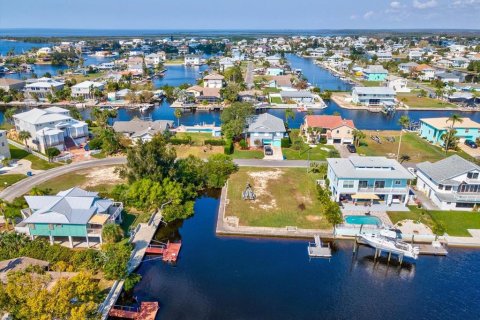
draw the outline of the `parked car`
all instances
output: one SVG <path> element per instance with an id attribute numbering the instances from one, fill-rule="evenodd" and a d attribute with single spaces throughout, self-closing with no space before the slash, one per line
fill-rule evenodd
<path id="1" fill-rule="evenodd" d="M 274 155 L 273 154 L 273 149 L 270 147 L 272 146 L 268 146 L 268 145 L 264 147 L 264 154 L 268 156 Z"/>
<path id="2" fill-rule="evenodd" d="M 356 153 L 356 147 L 352 144 L 348 144 L 346 147 L 349 152 L 352 153 Z"/>
<path id="3" fill-rule="evenodd" d="M 472 140 L 466 139 L 468 140 L 465 140 L 464 144 L 474 149 L 478 147 L 476 143 Z"/>

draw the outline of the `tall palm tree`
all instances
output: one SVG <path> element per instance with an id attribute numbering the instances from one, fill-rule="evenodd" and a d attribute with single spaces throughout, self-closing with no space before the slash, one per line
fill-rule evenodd
<path id="1" fill-rule="evenodd" d="M 295 114 L 293 110 L 289 108 L 285 110 L 285 121 L 287 124 L 288 127 L 288 121 L 289 119 L 293 119 L 295 118 Z"/>
<path id="2" fill-rule="evenodd" d="M 182 115 L 182 113 L 181 109 L 177 109 L 179 108 L 175 109 L 174 114 L 174 115 L 177 119 L 177 128 L 179 125 L 179 121 Z"/>
<path id="3" fill-rule="evenodd" d="M 461 123 L 464 121 L 463 120 L 460 115 L 456 114 L 452 114 L 447 120 L 446 123 L 451 122 L 450 131 L 449 129 L 447 133 L 448 137 L 445 140 L 445 153 L 447 154 L 450 146 L 451 136 L 453 134 L 457 131 L 454 130 L 455 123 Z"/>
<path id="4" fill-rule="evenodd" d="M 23 141 L 25 145 L 27 145 L 27 141 L 30 137 L 31 139 L 31 135 L 29 131 L 25 131 L 24 130 L 20 131 L 18 136 L 20 140 L 22 140 Z"/>
<path id="5" fill-rule="evenodd" d="M 400 133 L 400 137 L 399 144 L 397 152 L 397 156 L 396 158 L 398 162 L 400 156 L 400 152 L 403 134 L 404 130 L 409 128 L 410 124 L 410 118 L 406 115 L 402 115 L 404 116 L 401 116 L 398 122 L 398 123 L 402 128 Z"/>

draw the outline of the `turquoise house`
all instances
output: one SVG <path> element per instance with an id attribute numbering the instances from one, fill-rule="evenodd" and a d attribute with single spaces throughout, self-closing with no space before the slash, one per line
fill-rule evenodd
<path id="1" fill-rule="evenodd" d="M 442 137 L 452 126 L 456 131 L 456 137 L 463 141 L 468 139 L 474 141 L 480 137 L 480 124 L 474 121 L 469 118 L 463 118 L 461 122 L 457 122 L 453 125 L 453 123 L 446 117 L 441 117 L 439 118 L 426 118 L 420 119 L 420 136 L 425 139 L 431 143 L 436 144 L 443 145 Z"/>
<path id="2" fill-rule="evenodd" d="M 17 232 L 23 232 L 29 235 L 33 238 L 38 237 L 48 237 L 52 245 L 55 240 L 62 241 L 68 239 L 71 248 L 74 241 L 86 242 L 88 247 L 90 241 L 102 243 L 102 231 L 104 226 L 109 223 L 121 222 L 121 213 L 123 209 L 123 204 L 119 202 L 113 202 L 112 200 L 100 198 L 96 192 L 89 192 L 79 188 L 73 188 L 51 196 L 24 196 L 29 207 L 20 211 L 24 219 L 16 228 Z"/>
<path id="3" fill-rule="evenodd" d="M 363 70 L 363 76 L 364 80 L 371 81 L 385 81 L 385 80 L 388 75 L 388 70 L 384 69 L 382 65 L 372 65 L 367 68 Z"/>

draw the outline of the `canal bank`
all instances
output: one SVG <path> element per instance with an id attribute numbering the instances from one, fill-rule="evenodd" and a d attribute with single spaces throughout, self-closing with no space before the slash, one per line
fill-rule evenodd
<path id="1" fill-rule="evenodd" d="M 388 264 L 385 258 L 374 260 L 374 250 L 363 246 L 354 256 L 352 243 L 339 241 L 334 248 L 331 260 L 307 258 L 307 240 L 219 237 L 214 233 L 219 203 L 218 195 L 210 194 L 196 200 L 194 217 L 170 225 L 167 229 L 159 229 L 155 238 L 160 241 L 182 239 L 182 251 L 176 267 L 157 261 L 143 262 L 137 270 L 143 277 L 132 293 L 141 301 L 159 301 L 160 309 L 157 319 L 357 319 L 379 319 L 390 313 L 401 319 L 475 319 L 480 311 L 480 305 L 470 302 L 480 300 L 480 293 L 474 280 L 480 276 L 480 271 L 476 266 L 480 261 L 480 252 L 466 249 L 451 249 L 448 257 L 422 257 L 414 263 L 405 260 L 401 268 L 396 261 Z M 397 302 L 400 291 L 403 303 Z"/>

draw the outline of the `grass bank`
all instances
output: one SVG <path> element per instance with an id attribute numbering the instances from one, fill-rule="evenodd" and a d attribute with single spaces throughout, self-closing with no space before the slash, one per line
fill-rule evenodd
<path id="1" fill-rule="evenodd" d="M 31 154 L 24 150 L 18 148 L 14 146 L 10 145 L 10 148 L 11 158 L 20 160 L 21 159 L 27 160 L 31 162 L 31 168 L 35 170 L 46 170 L 60 166 L 61 164 L 49 162 L 39 158 Z"/>

